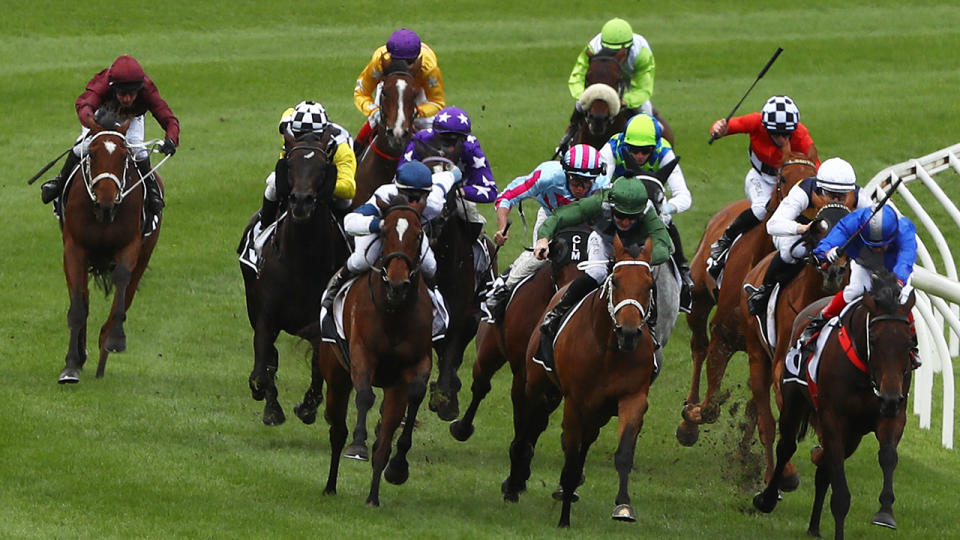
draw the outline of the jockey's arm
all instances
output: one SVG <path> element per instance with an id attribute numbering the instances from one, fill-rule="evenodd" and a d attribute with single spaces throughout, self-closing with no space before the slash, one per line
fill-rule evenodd
<path id="1" fill-rule="evenodd" d="M 356 157 L 349 141 L 339 143 L 333 159 L 337 169 L 337 178 L 333 196 L 340 199 L 352 199 L 356 192 L 356 182 L 355 177 L 357 164 Z"/>
<path id="2" fill-rule="evenodd" d="M 433 173 L 432 177 L 433 185 L 423 212 L 424 219 L 428 221 L 439 215 L 442 212 L 445 205 L 448 193 L 452 190 L 455 184 L 461 180 L 462 176 L 460 169 L 456 167 L 449 171 L 444 171 Z"/>
<path id="3" fill-rule="evenodd" d="M 652 203 L 649 203 L 647 209 L 644 213 L 641 224 L 648 231 L 648 235 L 653 241 L 653 249 L 650 264 L 655 265 L 665 262 L 670 256 L 673 251 L 673 244 L 665 225 L 659 217 L 653 207 Z"/>
<path id="4" fill-rule="evenodd" d="M 576 201 L 554 210 L 547 218 L 538 230 L 538 239 L 544 238 L 548 240 L 552 239 L 557 232 L 563 228 L 590 221 L 601 214 L 604 191 L 598 191 L 589 197 Z"/>
<path id="5" fill-rule="evenodd" d="M 464 156 L 461 167 L 465 167 L 465 180 L 462 187 L 464 196 L 467 200 L 477 203 L 491 203 L 495 201 L 498 195 L 498 190 L 489 163 L 478 145 L 474 154 Z"/>
<path id="6" fill-rule="evenodd" d="M 568 80 L 568 86 L 571 94 L 574 99 L 579 100 L 585 89 L 585 78 L 589 65 L 589 59 L 586 52 L 589 45 L 583 48 L 576 60 Z"/>
<path id="7" fill-rule="evenodd" d="M 912 221 L 905 217 L 901 217 L 898 221 L 898 231 L 896 240 L 898 248 L 895 264 L 892 270 L 902 282 L 906 283 L 912 274 L 916 258 L 917 247 L 915 226 Z"/>
<path id="8" fill-rule="evenodd" d="M 622 99 L 627 106 L 631 108 L 638 108 L 651 98 L 654 90 L 655 66 L 654 58 L 651 50 L 647 47 L 643 47 L 638 56 L 635 63 L 635 70 L 631 78 L 630 90 L 623 94 Z"/>
<path id="9" fill-rule="evenodd" d="M 155 84 L 148 76 L 144 85 L 140 91 L 144 98 L 151 113 L 160 125 L 165 131 L 165 137 L 169 139 L 177 146 L 179 146 L 180 123 L 165 100 L 161 97 Z"/>
<path id="10" fill-rule="evenodd" d="M 788 194 L 780 203 L 769 219 L 766 226 L 767 232 L 772 236 L 790 236 L 803 233 L 806 229 L 803 225 L 796 221 L 809 204 L 809 199 L 806 193 L 799 185 L 795 185 L 789 190 Z"/>
<path id="11" fill-rule="evenodd" d="M 380 227 L 381 215 L 380 210 L 376 203 L 376 196 L 373 196 L 369 201 L 348 214 L 344 218 L 344 231 L 352 236 L 361 236 L 380 232 Z"/>
<path id="12" fill-rule="evenodd" d="M 378 72 L 380 67 L 381 51 L 379 48 L 373 55 L 370 61 L 357 78 L 354 94 L 354 104 L 359 111 L 367 117 L 378 107 L 372 98 L 380 78 L 374 76 L 375 72 Z"/>
<path id="13" fill-rule="evenodd" d="M 606 178 L 608 184 L 612 182 L 614 173 L 616 166 L 616 162 L 613 150 L 612 142 L 608 141 L 600 150 L 599 154 L 605 168 L 603 176 Z"/>
<path id="14" fill-rule="evenodd" d="M 667 179 L 667 187 L 670 191 L 671 196 L 667 201 L 674 209 L 673 213 L 682 213 L 689 209 L 692 205 L 692 195 L 686 184 L 684 175 L 679 164 L 677 164 Z M 667 164 L 675 158 L 670 157 L 664 160 Z M 669 155 L 672 156 L 672 150 Z M 665 166 L 661 163 L 661 167 Z"/>
<path id="15" fill-rule="evenodd" d="M 422 46 L 421 58 L 422 66 L 417 76 L 418 84 L 424 92 L 426 102 L 422 103 L 417 106 L 419 116 L 427 118 L 435 115 L 446 106 L 442 75 L 435 53 L 428 46 Z"/>

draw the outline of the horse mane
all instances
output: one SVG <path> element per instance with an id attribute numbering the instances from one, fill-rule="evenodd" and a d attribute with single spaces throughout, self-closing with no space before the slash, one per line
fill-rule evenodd
<path id="1" fill-rule="evenodd" d="M 633 241 L 628 244 L 623 244 L 624 249 L 631 257 L 635 258 L 639 257 L 644 250 L 645 245 L 637 241 Z M 623 240 L 622 236 L 620 240 Z"/>
<path id="2" fill-rule="evenodd" d="M 397 73 L 409 74 L 409 69 L 410 65 L 407 61 L 403 59 L 399 59 L 395 58 L 390 60 L 392 61 L 384 68 L 383 77 Z"/>
<path id="3" fill-rule="evenodd" d="M 896 312 L 900 305 L 899 299 L 901 287 L 898 281 L 898 277 L 892 272 L 886 269 L 882 269 L 871 272 L 872 285 L 872 289 L 869 293 L 882 313 L 887 314 L 892 314 Z"/>
<path id="4" fill-rule="evenodd" d="M 613 49 L 606 47 L 601 47 L 601 49 L 595 53 L 589 56 L 589 61 L 592 62 L 595 60 L 602 60 L 613 59 L 621 49 Z"/>
<path id="5" fill-rule="evenodd" d="M 105 107 L 101 107 L 95 112 L 94 119 L 97 124 L 108 130 L 115 130 L 122 126 L 122 120 L 115 110 Z"/>

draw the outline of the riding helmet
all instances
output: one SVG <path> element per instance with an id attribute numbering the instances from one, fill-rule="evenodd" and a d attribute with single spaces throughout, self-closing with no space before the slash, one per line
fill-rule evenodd
<path id="1" fill-rule="evenodd" d="M 640 214 L 646 210 L 648 203 L 648 197 L 646 189 L 642 181 L 635 178 L 623 177 L 619 177 L 614 182 L 609 195 L 609 202 L 613 205 L 613 209 L 619 213 L 631 215 Z"/>
<path id="2" fill-rule="evenodd" d="M 420 54 L 421 46 L 421 41 L 418 35 L 410 29 L 402 28 L 392 33 L 386 44 L 387 49 L 393 59 L 403 59 L 411 62 L 417 58 Z"/>
<path id="3" fill-rule="evenodd" d="M 896 238 L 899 228 L 897 212 L 891 207 L 884 205 L 881 210 L 875 213 L 861 230 L 859 234 L 862 241 L 867 245 L 876 247 L 880 246 L 884 246 L 890 243 Z"/>
<path id="4" fill-rule="evenodd" d="M 419 161 L 410 161 L 400 166 L 397 170 L 395 182 L 399 190 L 410 190 L 427 191 L 431 190 L 433 185 L 432 178 L 432 174 L 429 168 Z"/>
<path id="5" fill-rule="evenodd" d="M 138 61 L 131 56 L 127 55 L 122 55 L 116 59 L 109 69 L 108 74 L 108 79 L 110 86 L 122 92 L 133 92 L 139 90 L 143 86 L 146 76 L 144 71 Z"/>
<path id="6" fill-rule="evenodd" d="M 440 110 L 434 118 L 432 125 L 434 133 L 457 133 L 467 135 L 471 134 L 471 120 L 464 110 L 455 106 L 449 106 Z"/>
<path id="7" fill-rule="evenodd" d="M 628 145 L 641 147 L 646 146 L 656 146 L 661 136 L 661 129 L 659 123 L 651 116 L 645 113 L 641 113 L 634 116 L 629 120 L 625 129 L 623 142 Z"/>
<path id="8" fill-rule="evenodd" d="M 296 137 L 309 132 L 318 133 L 322 132 L 328 122 L 328 118 L 325 109 L 321 104 L 311 101 L 302 101 L 295 107 L 291 121 L 291 130 Z"/>
<path id="9" fill-rule="evenodd" d="M 835 158 L 826 159 L 820 166 L 817 172 L 817 187 L 823 190 L 834 192 L 848 192 L 854 190 L 856 183 L 856 176 L 853 167 L 846 161 L 840 158 Z"/>
<path id="10" fill-rule="evenodd" d="M 766 130 L 771 133 L 788 134 L 792 133 L 796 128 L 800 120 L 800 113 L 795 103 L 790 97 L 783 95 L 778 95 L 768 99 L 761 111 L 761 116 L 762 122 Z"/>
<path id="11" fill-rule="evenodd" d="M 564 154 L 561 162 L 563 168 L 566 173 L 580 176 L 593 178 L 600 175 L 604 172 L 604 165 L 599 153 L 594 147 L 586 144 L 577 144 L 569 148 Z"/>
<path id="12" fill-rule="evenodd" d="M 633 31 L 631 25 L 626 21 L 620 18 L 614 18 L 604 24 L 601 30 L 601 46 L 612 49 L 620 49 L 628 47 L 633 43 Z"/>

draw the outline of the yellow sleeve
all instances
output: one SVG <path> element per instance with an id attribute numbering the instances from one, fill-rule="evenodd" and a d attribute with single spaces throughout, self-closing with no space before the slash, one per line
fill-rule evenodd
<path id="1" fill-rule="evenodd" d="M 573 69 L 568 80 L 568 87 L 573 98 L 579 100 L 585 89 L 585 77 L 588 69 L 589 63 L 587 52 L 589 45 L 581 51 L 577 58 Z"/>
<path id="2" fill-rule="evenodd" d="M 353 150 L 348 143 L 340 143 L 334 156 L 334 162 L 337 168 L 337 179 L 334 191 L 333 196 L 340 199 L 352 199 L 356 192 L 356 185 L 355 176 L 357 163 L 355 155 Z"/>
<path id="3" fill-rule="evenodd" d="M 418 106 L 419 116 L 426 117 L 434 116 L 438 111 L 446 106 L 442 77 L 436 54 L 425 42 L 421 47 L 421 58 L 422 66 L 417 78 L 417 82 L 424 91 L 427 101 Z"/>
<path id="4" fill-rule="evenodd" d="M 385 45 L 375 51 L 372 56 L 370 61 L 357 78 L 354 94 L 354 103 L 358 110 L 366 116 L 369 116 L 377 107 L 373 97 L 383 72 L 383 57 L 387 54 Z"/>

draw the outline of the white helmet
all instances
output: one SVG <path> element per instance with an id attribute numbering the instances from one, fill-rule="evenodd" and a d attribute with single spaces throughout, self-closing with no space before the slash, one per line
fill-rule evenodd
<path id="1" fill-rule="evenodd" d="M 840 158 L 835 157 L 822 162 L 819 168 L 816 176 L 817 180 L 817 187 L 823 190 L 834 192 L 848 192 L 854 190 L 856 186 L 856 176 L 853 167 L 846 161 Z"/>

